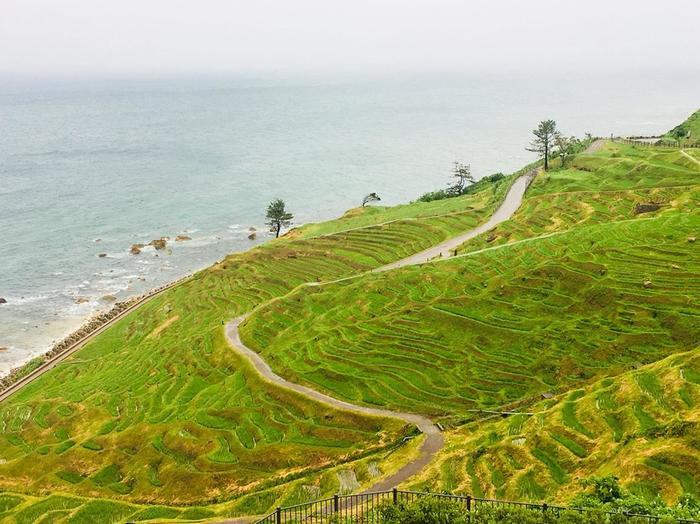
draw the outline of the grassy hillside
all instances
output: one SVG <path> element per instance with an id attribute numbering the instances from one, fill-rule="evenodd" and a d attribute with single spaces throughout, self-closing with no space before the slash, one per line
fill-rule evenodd
<path id="1" fill-rule="evenodd" d="M 545 413 L 531 418 L 522 416 L 458 430 L 449 437 L 449 446 L 432 468 L 409 486 L 519 499 L 567 499 L 582 489 L 581 480 L 592 475 L 619 474 L 633 493 L 652 498 L 659 492 L 670 502 L 683 492 L 697 494 L 699 435 L 697 431 L 698 363 L 696 352 L 669 358 L 696 345 L 700 335 L 700 247 L 700 166 L 696 153 L 608 143 L 599 153 L 579 155 L 570 165 L 538 176 L 514 218 L 462 247 L 460 258 L 294 291 L 281 300 L 259 307 L 242 328 L 244 340 L 263 354 L 282 375 L 354 401 L 446 415 L 455 423 L 475 418 L 474 408 L 501 406 L 547 392 L 561 393 L 556 399 L 538 404 L 531 410 Z"/>
<path id="2" fill-rule="evenodd" d="M 678 136 L 678 132 L 684 133 L 689 140 L 696 142 L 700 141 L 700 109 L 694 113 L 685 121 L 677 126 L 664 136 L 671 138 Z"/>
<path id="3" fill-rule="evenodd" d="M 418 211 L 428 213 L 431 218 L 418 218 L 402 211 L 403 221 L 310 239 L 282 239 L 245 253 L 233 255 L 151 301 L 110 328 L 77 353 L 0 405 L 1 440 L 0 453 L 0 488 L 34 494 L 56 491 L 90 497 L 109 497 L 127 501 L 166 504 L 201 504 L 250 493 L 298 476 L 315 475 L 311 485 L 318 487 L 318 471 L 392 445 L 405 431 L 396 420 L 357 416 L 330 409 L 260 381 L 227 345 L 223 335 L 223 323 L 304 282 L 336 278 L 362 272 L 421 250 L 486 218 L 497 203 L 498 193 L 491 188 L 481 193 L 451 201 L 449 216 L 437 216 L 444 203 L 422 206 Z M 339 479 L 323 485 L 323 493 L 336 491 Z M 287 495 L 278 491 L 277 496 L 283 501 Z"/>
<path id="4" fill-rule="evenodd" d="M 620 143 L 606 142 L 604 149 L 592 154 L 580 154 L 563 169 L 541 174 L 534 180 L 518 213 L 486 235 L 476 238 L 462 246 L 459 252 L 464 253 L 554 232 L 595 224 L 646 217 L 676 211 L 683 212 L 692 211 L 700 200 L 700 151 L 692 150 L 685 152 L 674 149 L 638 148 Z M 644 204 L 658 206 L 658 211 L 645 211 Z"/>
<path id="5" fill-rule="evenodd" d="M 496 208 L 512 177 L 469 196 L 433 202 L 352 210 L 338 220 L 304 226 L 250 252 L 232 255 L 139 308 L 0 406 L 0 488 L 13 492 L 0 495 L 0 518 L 33 523 L 49 508 L 51 521 L 79 522 L 113 514 L 116 520 L 143 520 L 154 512 L 163 518 L 193 519 L 203 515 L 257 514 L 277 504 L 289 504 L 367 485 L 398 468 L 416 449 L 420 440 L 401 443 L 408 429 L 394 419 L 358 416 L 329 408 L 263 382 L 225 343 L 223 323 L 257 308 L 241 329 L 244 340 L 284 376 L 344 399 L 441 416 L 453 426 L 475 418 L 474 409 L 531 399 L 546 391 L 566 394 L 536 409 L 562 411 L 571 423 L 557 442 L 588 460 L 598 442 L 593 425 L 579 436 L 588 419 L 579 419 L 574 408 L 605 382 L 595 382 L 646 365 L 666 397 L 665 357 L 692 348 L 700 337 L 700 243 L 694 241 L 700 231 L 700 159 L 696 152 L 608 144 L 598 153 L 578 155 L 569 166 L 537 177 L 514 219 L 462 246 L 461 257 L 379 274 L 368 271 L 426 248 L 481 223 Z M 534 498 L 547 495 L 566 498 L 575 488 L 576 468 L 589 472 L 605 470 L 604 448 L 599 461 L 576 466 L 548 441 L 531 449 L 532 462 L 493 478 L 494 493 Z M 449 448 L 421 483 L 489 492 L 487 464 L 470 459 L 493 431 L 485 426 L 472 439 L 459 429 L 451 435 Z M 664 413 L 640 396 L 632 418 L 621 412 L 617 436 L 633 434 L 633 419 L 667 427 L 674 412 L 692 422 L 696 398 L 693 362 L 683 366 L 686 409 L 669 396 Z M 685 479 L 679 485 L 688 492 L 692 484 L 677 461 L 654 455 L 658 471 Z M 522 422 L 523 442 L 534 442 L 535 419 L 545 427 L 556 420 L 543 415 Z M 687 454 L 698 444 L 693 427 L 681 425 Z M 629 388 L 620 384 L 610 405 L 624 402 Z M 653 490 L 648 474 L 636 490 Z M 505 437 L 487 441 L 495 447 L 509 443 Z M 644 465 L 642 448 L 631 448 Z"/>
<path id="6" fill-rule="evenodd" d="M 639 362 L 648 363 L 694 343 L 700 336 L 700 253 L 696 243 L 687 240 L 698 232 L 700 214 L 675 212 L 651 218 L 601 224 L 436 263 L 299 290 L 257 310 L 242 328 L 244 340 L 285 376 L 350 400 L 428 413 L 464 416 L 467 409 L 505 404 L 532 395 L 566 387 L 602 375 L 624 371 Z"/>
<path id="7" fill-rule="evenodd" d="M 647 499 L 659 494 L 668 501 L 675 501 L 681 493 L 700 494 L 700 363 L 700 349 L 695 349 L 590 385 L 538 403 L 528 409 L 533 416 L 519 415 L 471 424 L 449 435 L 447 445 L 433 465 L 410 483 L 411 487 L 466 492 L 474 495 L 515 499 L 567 499 L 582 489 L 580 480 L 614 473 L 630 491 Z"/>

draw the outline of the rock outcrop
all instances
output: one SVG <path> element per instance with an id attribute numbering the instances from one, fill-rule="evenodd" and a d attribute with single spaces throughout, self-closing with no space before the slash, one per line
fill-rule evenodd
<path id="1" fill-rule="evenodd" d="M 155 239 L 150 242 L 149 241 L 149 245 L 154 247 L 157 250 L 163 250 L 166 248 L 167 244 L 167 237 L 162 237 L 159 239 Z"/>
<path id="2" fill-rule="evenodd" d="M 636 203 L 634 211 L 635 215 L 644 213 L 653 212 L 658 210 L 662 207 L 660 203 L 651 202 L 649 203 Z"/>

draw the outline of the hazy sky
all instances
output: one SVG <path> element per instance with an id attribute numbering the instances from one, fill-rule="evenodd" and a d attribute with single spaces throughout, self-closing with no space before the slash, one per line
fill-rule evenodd
<path id="1" fill-rule="evenodd" d="M 487 67 L 580 66 L 671 66 L 700 67 L 700 0 L 385 0 L 0 0 L 0 72 L 39 74 L 50 73 L 96 73 L 101 74 L 144 73 L 274 71 L 301 70 L 414 70 L 431 69 L 462 70 Z"/>

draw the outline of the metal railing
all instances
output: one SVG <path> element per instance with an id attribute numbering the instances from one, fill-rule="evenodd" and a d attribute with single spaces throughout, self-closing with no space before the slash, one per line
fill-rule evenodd
<path id="1" fill-rule="evenodd" d="M 465 513 L 477 512 L 483 508 L 519 508 L 558 515 L 564 511 L 586 513 L 594 510 L 583 508 L 568 507 L 553 505 L 480 498 L 468 496 L 449 494 L 399 490 L 395 488 L 391 490 L 351 495 L 336 495 L 332 497 L 286 507 L 280 507 L 256 522 L 256 524 L 291 524 L 314 523 L 323 524 L 331 522 L 341 524 L 381 524 L 380 507 L 386 504 L 410 503 L 422 497 L 429 496 L 448 501 L 456 502 L 464 506 Z M 655 524 L 661 521 L 664 517 L 626 512 L 622 513 L 606 511 L 602 514 L 622 516 L 634 520 L 635 524 L 641 522 Z M 678 524 L 700 524 L 699 520 L 675 519 Z"/>

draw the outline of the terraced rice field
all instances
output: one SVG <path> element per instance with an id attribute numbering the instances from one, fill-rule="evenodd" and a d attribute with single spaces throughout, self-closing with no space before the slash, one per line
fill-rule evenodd
<path id="1" fill-rule="evenodd" d="M 252 512 L 300 498 L 296 480 L 313 474 L 307 498 L 336 491 L 342 486 L 337 474 L 324 478 L 319 472 L 373 453 L 375 466 L 369 471 L 355 461 L 353 467 L 359 483 L 367 483 L 385 472 L 404 450 L 385 456 L 409 429 L 394 420 L 363 417 L 334 410 L 262 382 L 227 345 L 223 333 L 223 323 L 305 282 L 333 279 L 362 272 L 423 249 L 486 218 L 496 204 L 501 190 L 491 187 L 479 194 L 454 200 L 463 210 L 438 217 L 428 205 L 421 207 L 431 218 L 410 217 L 381 226 L 307 239 L 281 239 L 246 253 L 233 255 L 145 304 L 90 342 L 84 348 L 1 404 L 0 488 L 32 495 L 53 491 L 88 497 L 102 497 L 135 503 L 204 505 L 257 492 L 245 508 L 234 511 Z M 264 491 L 279 484 L 283 488 Z"/>
<path id="2" fill-rule="evenodd" d="M 490 233 L 465 243 L 458 252 L 465 253 L 554 232 L 593 224 L 647 217 L 674 211 L 692 211 L 700 201 L 700 163 L 693 158 L 700 158 L 700 151 L 691 149 L 684 151 L 669 149 L 640 148 L 608 141 L 602 150 L 592 154 L 579 154 L 563 169 L 541 174 L 534 180 L 519 211 L 509 220 L 502 223 Z M 658 206 L 658 211 L 639 212 L 637 206 L 652 203 Z"/>
<path id="3" fill-rule="evenodd" d="M 293 505 L 323 496 L 331 492 L 348 493 L 375 480 L 381 472 L 393 473 L 407 460 L 416 454 L 419 441 L 415 440 L 392 451 L 380 454 L 373 454 L 355 461 L 317 472 L 312 479 L 301 476 L 288 481 L 284 484 L 260 490 L 227 502 L 202 505 L 190 505 L 138 504 L 112 498 L 95 498 L 76 496 L 65 491 L 43 496 L 34 496 L 12 492 L 0 492 L 0 521 L 21 524 L 56 522 L 75 524 L 91 524 L 97 522 L 188 521 L 188 522 L 233 516 L 262 514 L 276 505 Z"/>
<path id="4" fill-rule="evenodd" d="M 696 342 L 700 336 L 700 252 L 696 243 L 688 241 L 700 228 L 700 215 L 675 213 L 648 219 L 602 224 L 441 262 L 299 290 L 260 308 L 240 328 L 245 343 L 258 351 L 283 376 L 353 401 L 439 415 L 465 416 L 470 408 L 497 406 L 603 375 L 618 373 L 638 363 L 649 363 Z"/>
<path id="5" fill-rule="evenodd" d="M 667 502 L 673 502 L 683 493 L 698 495 L 700 491 L 700 459 L 697 452 L 700 435 L 700 348 L 625 373 L 614 378 L 607 378 L 581 389 L 576 389 L 530 407 L 533 416 L 519 415 L 471 424 L 451 433 L 437 461 L 419 477 L 408 485 L 412 488 L 446 489 L 509 499 L 568 499 L 582 488 L 579 481 L 594 476 L 615 474 L 628 489 L 644 498 L 653 499 L 659 493 Z"/>

